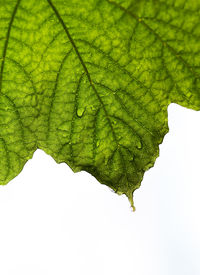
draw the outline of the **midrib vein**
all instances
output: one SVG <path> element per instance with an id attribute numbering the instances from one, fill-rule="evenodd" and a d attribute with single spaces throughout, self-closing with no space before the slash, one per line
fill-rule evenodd
<path id="1" fill-rule="evenodd" d="M 103 102 L 96 89 L 92 80 L 89 72 L 83 60 L 75 43 L 68 29 L 59 13 L 57 9 L 54 5 L 51 0 L 47 0 L 47 1 L 54 12 L 59 21 L 63 28 L 76 53 L 77 56 L 86 74 L 91 87 L 92 87 L 93 90 L 101 105 L 103 109 L 110 127 L 115 142 L 117 146 L 117 148 L 121 157 L 121 159 L 120 157 L 122 163 L 123 169 L 125 173 L 128 182 L 127 171 L 124 158 L 122 153 L 114 130 L 107 111 Z"/>
<path id="2" fill-rule="evenodd" d="M 3 52 L 1 67 L 0 74 L 0 94 L 2 90 L 3 73 L 4 72 L 5 60 L 7 52 L 8 46 L 11 30 L 15 16 L 17 12 L 19 5 L 21 1 L 22 0 L 18 0 L 13 11 L 10 22 L 9 21 L 8 31 L 7 29 L 6 39 Z"/>

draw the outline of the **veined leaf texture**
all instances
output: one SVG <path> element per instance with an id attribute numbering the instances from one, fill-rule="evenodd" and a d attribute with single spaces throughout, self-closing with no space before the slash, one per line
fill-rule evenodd
<path id="1" fill-rule="evenodd" d="M 39 148 L 52 156 L 57 163 L 66 162 L 75 172 L 85 170 L 119 194 L 126 194 L 133 206 L 132 194 L 140 185 L 145 171 L 152 167 L 159 153 L 159 145 L 168 131 L 167 112 L 168 105 L 173 102 L 199 111 L 200 102 L 200 0 L 187 1 L 183 0 L 72 0 L 0 0 L 0 184 L 5 184 L 19 174 L 27 160 L 31 158 L 35 150 Z"/>

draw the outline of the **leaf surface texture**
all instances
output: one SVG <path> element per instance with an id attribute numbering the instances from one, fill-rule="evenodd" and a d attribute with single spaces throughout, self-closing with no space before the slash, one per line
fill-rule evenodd
<path id="1" fill-rule="evenodd" d="M 159 145 L 168 131 L 167 114 L 167 106 L 173 102 L 198 111 L 200 107 L 200 1 L 170 0 L 118 0 L 114 1 L 108 0 L 39 0 L 0 0 L 0 184 L 5 184 L 19 174 L 27 160 L 31 158 L 35 150 L 39 148 L 52 156 L 57 163 L 65 162 L 75 171 L 85 170 L 93 175 L 102 183 L 107 185 L 120 194 L 127 194 L 132 204 L 132 194 L 140 185 L 145 171 L 152 167 L 159 152 Z"/>

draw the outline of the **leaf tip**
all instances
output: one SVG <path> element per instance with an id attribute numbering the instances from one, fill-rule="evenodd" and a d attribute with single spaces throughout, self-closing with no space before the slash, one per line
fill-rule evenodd
<path id="1" fill-rule="evenodd" d="M 132 192 L 128 194 L 127 195 L 128 199 L 130 203 L 131 207 L 134 213 L 136 210 L 136 209 L 134 205 L 133 197 L 133 193 Z"/>

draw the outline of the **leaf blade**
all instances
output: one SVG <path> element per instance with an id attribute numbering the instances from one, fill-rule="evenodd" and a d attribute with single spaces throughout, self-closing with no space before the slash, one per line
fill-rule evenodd
<path id="1" fill-rule="evenodd" d="M 5 184 L 19 173 L 27 160 L 32 157 L 34 151 L 39 148 L 51 155 L 58 163 L 65 162 L 75 171 L 85 170 L 92 174 L 102 183 L 107 185 L 119 194 L 126 194 L 133 207 L 132 194 L 140 185 L 145 171 L 152 167 L 159 153 L 159 145 L 168 131 L 167 114 L 167 106 L 172 102 L 198 110 L 200 105 L 198 62 L 195 57 L 200 45 L 196 39 L 198 31 L 196 25 L 199 21 L 200 2 L 196 1 L 195 14 L 185 5 L 172 5 L 170 1 L 114 1 L 110 0 L 100 1 L 56 1 L 46 0 L 39 3 L 34 0 L 27 2 L 19 0 L 15 3 L 2 1 L 1 14 L 9 7 L 8 22 L 4 20 L 0 23 L 0 37 L 7 35 L 7 39 L 0 46 L 2 53 L 0 85 L 0 152 L 3 160 L 0 166 L 0 184 Z M 194 53 L 189 45 L 185 55 L 183 49 L 183 43 L 189 36 L 193 37 Z M 179 24 L 189 12 L 191 18 L 190 27 Z M 178 39 L 173 40 L 176 35 L 175 29 L 179 31 Z M 190 34 L 187 28 L 193 29 Z M 177 19 L 179 12 L 181 16 Z"/>

